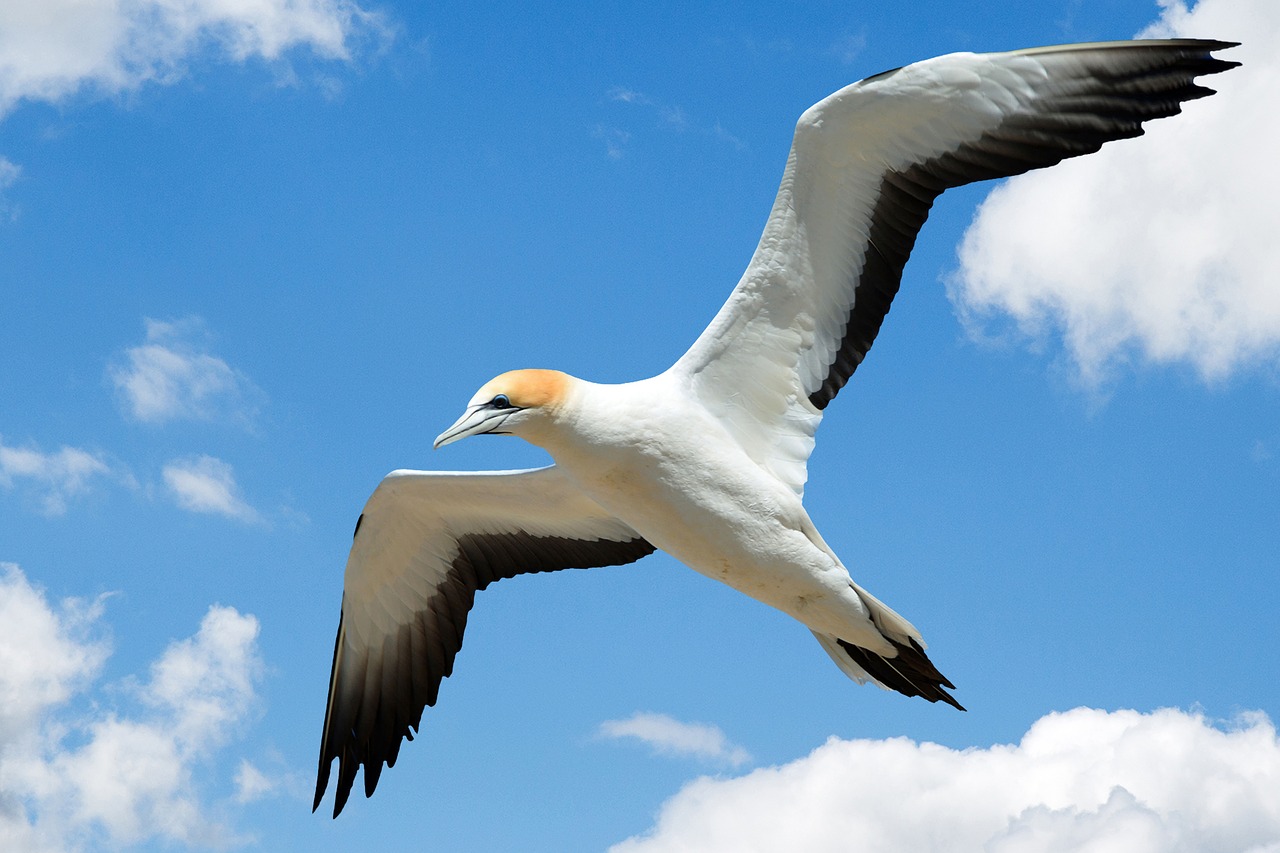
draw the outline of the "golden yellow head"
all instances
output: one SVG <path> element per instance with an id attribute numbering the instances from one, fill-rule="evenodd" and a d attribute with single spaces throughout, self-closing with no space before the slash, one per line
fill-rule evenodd
<path id="1" fill-rule="evenodd" d="M 521 434 L 528 440 L 536 432 L 543 416 L 555 413 L 566 400 L 572 379 L 559 371 L 537 369 L 528 369 L 507 372 L 487 382 L 471 400 L 462 417 L 436 439 L 434 446 L 438 448 L 470 435 L 481 434 Z"/>
<path id="2" fill-rule="evenodd" d="M 487 403 L 500 396 L 505 396 L 512 406 L 523 409 L 532 408 L 556 408 L 563 402 L 568 391 L 569 377 L 560 371 L 541 369 L 521 369 L 504 373 L 487 382 L 473 398 L 470 405 Z"/>

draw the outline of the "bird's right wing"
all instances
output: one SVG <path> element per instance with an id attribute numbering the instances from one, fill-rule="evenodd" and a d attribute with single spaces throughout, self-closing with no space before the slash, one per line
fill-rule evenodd
<path id="1" fill-rule="evenodd" d="M 748 269 L 714 320 L 671 370 L 726 426 L 754 461 L 799 493 L 805 481 L 807 461 L 822 412 L 866 356 L 898 289 L 904 266 L 935 198 L 949 187 L 1017 174 L 1097 150 L 1108 141 L 1141 135 L 1145 121 L 1177 114 L 1183 102 L 1213 93 L 1194 80 L 1238 65 L 1211 55 L 1231 43 L 1199 40 L 1153 40 L 1059 46 L 990 54 L 954 54 L 920 62 L 857 82 L 820 101 L 801 116 L 774 206 Z"/>
<path id="2" fill-rule="evenodd" d="M 450 675 L 476 591 L 494 581 L 523 573 L 624 564 L 653 552 L 653 545 L 598 506 L 553 466 L 525 471 L 469 473 L 396 471 L 386 477 L 370 497 L 359 520 L 348 562 L 320 754 L 314 808 L 318 806 L 328 785 L 332 760 L 339 761 L 334 817 L 343 809 L 361 763 L 365 768 L 365 796 L 373 792 L 384 763 L 393 766 L 403 738 L 412 738 L 426 705 L 435 705 L 441 680 Z"/>

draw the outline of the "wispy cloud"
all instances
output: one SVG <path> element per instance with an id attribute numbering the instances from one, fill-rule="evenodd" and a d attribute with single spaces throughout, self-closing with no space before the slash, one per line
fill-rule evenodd
<path id="1" fill-rule="evenodd" d="M 1275 199 L 1280 193 L 1280 163 L 1272 149 L 1280 131 L 1280 113 L 1257 106 L 1272 101 L 1280 74 L 1280 4 L 1262 0 L 1202 0 L 1191 10 L 1175 0 L 1166 0 L 1161 20 L 1143 35 L 1240 38 L 1245 44 L 1224 54 L 1244 66 L 1204 81 L 1220 94 L 1188 105 L 1183 116 L 1152 123 L 1143 139 L 1106 145 L 1099 153 L 1013 179 L 996 189 L 982 205 L 960 248 L 960 267 L 950 284 L 951 297 L 977 337 L 999 333 L 1000 322 L 1011 317 L 1016 334 L 1039 344 L 1060 334 L 1074 372 L 1086 387 L 1104 385 L 1126 361 L 1190 365 L 1206 380 L 1215 380 L 1252 365 L 1280 360 L 1280 241 L 1275 240 Z"/>
<path id="2" fill-rule="evenodd" d="M 645 104 L 651 103 L 650 99 L 642 93 L 625 87 L 612 87 L 607 94 L 610 100 L 626 103 Z"/>
<path id="3" fill-rule="evenodd" d="M 195 771 L 206 777 L 209 766 L 253 714 L 263 667 L 257 645 L 259 627 L 255 618 L 225 607 L 211 607 L 194 637 L 172 643 L 152 665 L 144 682 L 123 682 L 110 695 L 135 700 L 138 707 L 129 714 L 103 707 L 106 694 L 92 695 L 91 688 L 109 654 L 109 644 L 99 637 L 103 603 L 70 600 L 53 607 L 16 565 L 0 563 L 0 849 L 62 851 L 128 846 L 152 840 L 196 846 L 226 846 L 240 840 L 226 822 L 226 803 L 209 802 Z"/>
<path id="4" fill-rule="evenodd" d="M 645 93 L 624 86 L 615 86 L 605 93 L 610 102 L 623 105 L 648 117 L 652 124 L 660 129 L 676 133 L 691 133 L 706 136 L 728 144 L 739 150 L 746 148 L 742 141 L 726 130 L 718 120 L 709 123 L 691 116 L 682 106 L 663 102 Z M 632 131 L 619 127 L 615 124 L 597 124 L 593 131 L 593 136 L 604 141 L 607 155 L 612 159 L 620 159 L 625 156 L 628 144 L 633 136 Z"/>
<path id="5" fill-rule="evenodd" d="M 173 321 L 145 320 L 146 340 L 140 345 L 126 349 L 120 362 L 108 368 L 108 375 L 128 413 L 138 421 L 157 424 L 175 420 L 224 420 L 246 425 L 251 424 L 264 395 L 246 376 L 232 368 L 221 358 L 206 351 L 209 334 L 201 320 L 191 317 Z"/>
<path id="6" fill-rule="evenodd" d="M 593 132 L 593 137 L 603 141 L 607 156 L 611 159 L 617 160 L 625 156 L 626 146 L 631 137 L 630 133 L 619 128 L 597 125 Z"/>
<path id="7" fill-rule="evenodd" d="M 236 801 L 243 804 L 260 800 L 274 792 L 279 784 L 279 780 L 270 777 L 247 759 L 242 758 L 235 777 Z"/>
<path id="8" fill-rule="evenodd" d="M 727 130 L 717 120 L 712 127 L 711 131 L 717 138 L 731 146 L 737 150 L 745 150 L 748 146 L 744 141 L 732 134 Z"/>
<path id="9" fill-rule="evenodd" d="M 1199 714 L 1170 709 L 1147 713 L 1082 709 L 1048 715 L 1035 723 L 1018 744 L 961 750 L 899 738 L 884 740 L 830 740 L 804 759 L 732 779 L 703 778 L 689 784 L 662 807 L 653 831 L 612 847 L 614 853 L 647 853 L 695 849 L 701 851 L 778 850 L 891 852 L 911 850 L 1006 853 L 1118 849 L 1131 853 L 1183 850 L 1280 850 L 1280 747 L 1274 726 L 1262 713 L 1246 714 L 1221 727 Z"/>
<path id="10" fill-rule="evenodd" d="M 21 168 L 5 157 L 0 155 L 0 220 L 6 220 L 13 221 L 18 217 L 18 208 L 6 198 L 6 191 L 17 181 L 21 174 Z"/>
<path id="11" fill-rule="evenodd" d="M 856 33 L 845 33 L 838 37 L 829 48 L 829 53 L 843 64 L 849 65 L 857 61 L 866 48 L 867 44 L 867 38 L 865 28 Z"/>
<path id="12" fill-rule="evenodd" d="M 194 512 L 220 515 L 248 522 L 258 522 L 262 520 L 260 514 L 240 496 L 232 466 L 214 457 L 204 455 L 190 458 L 175 460 L 164 466 L 162 473 L 164 481 L 172 496 L 181 508 Z"/>
<path id="13" fill-rule="evenodd" d="M 0 487 L 7 488 L 25 487 L 31 491 L 43 513 L 52 516 L 62 515 L 67 511 L 69 499 L 89 491 L 91 481 L 110 473 L 110 468 L 101 456 L 81 449 L 64 446 L 54 453 L 45 453 L 34 447 L 6 446 L 0 436 Z"/>
<path id="14" fill-rule="evenodd" d="M 730 742 L 722 731 L 715 725 L 683 722 L 664 714 L 637 712 L 627 719 L 605 721 L 599 726 L 598 734 L 605 738 L 639 740 L 660 754 L 696 758 L 708 762 L 738 767 L 750 761 L 750 756 L 745 749 Z"/>

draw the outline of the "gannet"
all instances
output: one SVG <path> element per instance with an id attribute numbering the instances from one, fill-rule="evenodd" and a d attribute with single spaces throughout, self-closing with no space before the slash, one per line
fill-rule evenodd
<path id="1" fill-rule="evenodd" d="M 899 287 L 902 271 L 934 199 L 946 188 L 1020 173 L 1094 151 L 1107 141 L 1142 135 L 1144 121 L 1178 114 L 1182 102 L 1213 93 L 1193 80 L 1239 64 L 1211 56 L 1234 43 L 1198 40 L 1155 40 L 1048 47 L 989 54 L 956 53 L 888 71 L 843 88 L 801 115 L 775 203 L 747 270 L 711 323 L 676 364 L 658 376 L 624 384 L 598 384 L 547 369 L 505 372 L 481 386 L 459 419 L 434 440 L 436 449 L 473 435 L 515 435 L 547 450 L 555 464 L 533 470 L 472 472 L 393 471 L 376 487 L 357 523 L 346 569 L 313 809 L 322 801 L 335 757 L 339 762 L 333 817 L 341 813 L 361 764 L 367 797 L 415 730 L 453 667 L 476 591 L 515 574 L 630 563 L 660 549 L 688 566 L 780 610 L 807 626 L 842 671 L 852 679 L 963 709 L 946 690 L 955 688 L 928 659 L 920 631 L 857 583 L 815 527 L 802 504 L 807 462 L 825 409 L 865 357 Z"/>

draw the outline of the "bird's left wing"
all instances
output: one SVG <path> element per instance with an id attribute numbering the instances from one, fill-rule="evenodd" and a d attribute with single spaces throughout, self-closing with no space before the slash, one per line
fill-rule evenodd
<path id="1" fill-rule="evenodd" d="M 651 553 L 655 549 L 627 525 L 609 515 L 553 467 L 523 471 L 470 473 L 396 471 L 386 477 L 370 497 L 359 520 L 348 562 L 321 746 L 314 808 L 318 806 L 328 785 L 332 760 L 339 761 L 334 817 L 342 810 L 362 763 L 366 797 L 373 792 L 384 763 L 393 766 L 403 738 L 412 738 L 425 706 L 435 704 L 441 680 L 450 675 L 476 591 L 494 581 L 523 573 L 625 564 Z"/>
<path id="2" fill-rule="evenodd" d="M 814 436 L 822 411 L 856 369 L 873 342 L 899 286 L 903 268 L 935 198 L 948 187 L 1021 173 L 1094 151 L 1107 141 L 1141 135 L 1145 121 L 1178 114 L 1182 102 L 1213 93 L 1193 80 L 1238 65 L 1210 55 L 1231 43 L 1199 40 L 1152 40 L 1060 46 L 991 54 L 954 54 L 916 63 L 851 85 L 813 105 L 799 120 L 782 182 L 763 234 L 745 274 L 715 319 L 672 370 L 729 429 L 753 460 L 800 493 Z"/>

